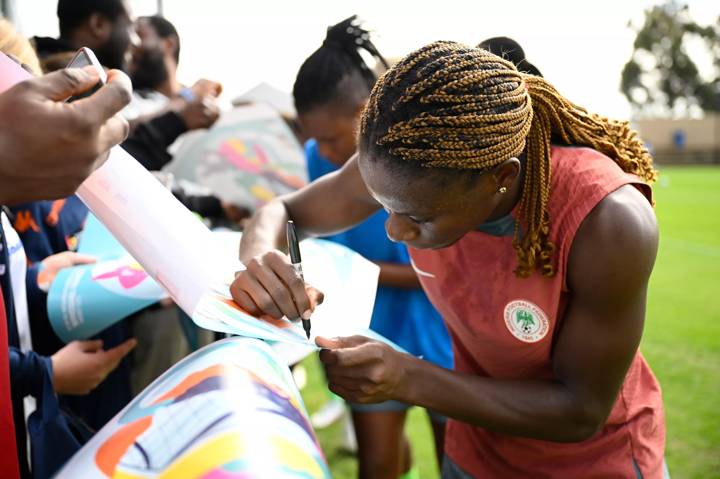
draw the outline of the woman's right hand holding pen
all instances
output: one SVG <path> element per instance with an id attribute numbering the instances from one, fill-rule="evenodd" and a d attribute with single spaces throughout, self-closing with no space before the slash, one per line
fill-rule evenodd
<path id="1" fill-rule="evenodd" d="M 250 313 L 257 316 L 266 314 L 276 318 L 286 317 L 290 319 L 309 319 L 316 307 L 323 302 L 324 296 L 322 292 L 304 282 L 286 254 L 278 250 L 272 250 L 256 256 L 245 263 L 246 269 L 237 273 L 230 289 L 233 298 L 238 305 Z"/>

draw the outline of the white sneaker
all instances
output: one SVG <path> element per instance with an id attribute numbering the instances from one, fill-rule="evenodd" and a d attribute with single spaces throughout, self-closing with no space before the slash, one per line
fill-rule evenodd
<path id="1" fill-rule="evenodd" d="M 314 428 L 323 429 L 340 420 L 345 412 L 345 405 L 343 400 L 339 397 L 333 396 L 330 400 L 325 403 L 318 411 L 311 415 L 311 422 Z"/>

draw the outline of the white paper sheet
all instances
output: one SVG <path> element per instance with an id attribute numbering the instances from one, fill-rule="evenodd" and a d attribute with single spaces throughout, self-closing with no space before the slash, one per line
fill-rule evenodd
<path id="1" fill-rule="evenodd" d="M 379 272 L 379 267 L 346 247 L 332 242 L 318 239 L 309 239 L 300 243 L 306 281 L 325 293 L 325 300 L 316 310 L 311 319 L 312 325 L 311 345 L 315 336 L 331 337 L 367 333 L 373 309 Z M 227 333 L 248 335 L 265 339 L 300 344 L 308 343 L 300 323 L 283 320 L 259 320 L 250 316 L 232 304 L 227 286 L 236 271 L 244 269 L 242 263 L 236 261 L 223 263 L 225 283 L 216 284 L 201 300 L 195 312 L 195 321 L 203 327 Z M 215 232 L 213 236 L 216 251 L 225 258 L 237 253 L 241 233 Z"/>

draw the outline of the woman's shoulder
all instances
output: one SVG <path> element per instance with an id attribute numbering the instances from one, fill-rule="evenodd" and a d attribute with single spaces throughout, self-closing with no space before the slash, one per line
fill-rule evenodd
<path id="1" fill-rule="evenodd" d="M 575 237 L 580 227 L 588 222 L 600 221 L 602 224 L 596 227 L 616 227 L 618 223 L 606 225 L 604 221 L 592 219 L 597 210 L 606 211 L 601 217 L 614 216 L 619 219 L 624 216 L 625 208 L 636 208 L 647 209 L 652 215 L 650 187 L 638 177 L 623 171 L 613 159 L 591 148 L 567 146 L 552 146 L 551 186 L 548 211 L 550 216 L 550 237 L 559 249 L 561 271 L 565 268 L 568 258 L 570 247 L 577 242 Z"/>
<path id="2" fill-rule="evenodd" d="M 604 197 L 582 221 L 573 240 L 569 258 L 568 271 L 570 278 L 574 277 L 579 278 L 593 271 L 606 271 L 618 281 L 632 281 L 635 276 L 639 280 L 643 278 L 652 270 L 658 246 L 658 226 L 653 209 L 643 194 L 631 185 L 625 185 Z"/>

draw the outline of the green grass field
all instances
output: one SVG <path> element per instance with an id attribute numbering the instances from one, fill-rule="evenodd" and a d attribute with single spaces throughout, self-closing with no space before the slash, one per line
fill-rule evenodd
<path id="1" fill-rule="evenodd" d="M 662 385 L 665 402 L 667 426 L 666 457 L 673 479 L 695 478 L 699 479 L 720 478 L 720 167 L 696 167 L 666 167 L 661 169 L 661 178 L 655 188 L 656 209 L 661 231 L 660 251 L 652 278 L 645 332 L 641 348 Z M 414 460 L 423 479 L 438 478 L 432 446 L 431 432 L 426 417 L 421 411 L 413 409 L 406 430 L 412 442 Z M 355 458 L 340 451 L 341 426 L 336 424 L 318 433 L 335 478 L 350 479 L 356 476 Z M 314 412 L 327 399 L 315 356 L 304 361 L 309 373 L 309 382 L 303 393 L 308 409 Z"/>

